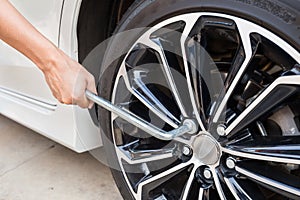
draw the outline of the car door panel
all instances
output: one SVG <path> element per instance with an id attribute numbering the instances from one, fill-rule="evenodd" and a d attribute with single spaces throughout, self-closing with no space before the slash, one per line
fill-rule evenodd
<path id="1" fill-rule="evenodd" d="M 41 72 L 34 64 L 21 54 L 1 41 L 0 46 L 0 87 L 22 95 L 23 94 L 28 97 L 51 104 L 55 104 L 58 102 L 53 97 L 47 85 Z M 63 4 L 63 0 L 54 0 L 50 1 L 46 0 L 25 0 L 27 1 L 19 0 L 11 0 L 11 2 L 21 13 L 28 20 L 45 36 L 56 45 L 58 45 L 59 32 L 60 28 L 61 13 Z"/>
<path id="2" fill-rule="evenodd" d="M 52 95 L 50 90 L 44 79 L 42 72 L 29 60 L 17 51 L 6 44 L 0 41 L 0 113 L 6 116 L 71 149 L 77 152 L 83 152 L 98 147 L 102 144 L 98 129 L 93 122 L 89 114 L 88 110 L 79 108 L 80 107 L 60 104 Z M 15 7 L 44 35 L 75 60 L 77 59 L 76 20 L 78 16 L 81 1 L 69 0 L 11 0 Z"/>

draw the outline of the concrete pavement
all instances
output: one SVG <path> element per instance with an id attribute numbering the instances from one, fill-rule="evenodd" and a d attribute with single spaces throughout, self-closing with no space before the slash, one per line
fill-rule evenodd
<path id="1" fill-rule="evenodd" d="M 78 154 L 12 121 L 0 115 L 0 200 L 70 200 L 120 200 L 122 199 L 113 181 L 112 177 L 108 168 L 96 160 L 88 153 Z"/>

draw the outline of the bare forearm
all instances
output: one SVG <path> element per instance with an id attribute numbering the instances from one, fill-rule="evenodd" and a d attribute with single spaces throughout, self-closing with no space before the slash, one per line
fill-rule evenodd
<path id="1" fill-rule="evenodd" d="M 12 6 L 8 0 L 0 0 L 0 38 L 5 42 L 16 49 L 22 53 L 36 64 L 41 70 L 46 71 L 49 66 L 53 67 L 52 62 L 60 55 L 56 47 L 47 39 L 36 30 L 16 9 Z"/>
<path id="2" fill-rule="evenodd" d="M 73 60 L 60 50 L 52 43 L 40 33 L 15 9 L 8 0 L 0 0 L 0 39 L 16 49 L 22 53 L 36 64 L 43 72 L 46 80 L 54 96 L 61 102 L 67 104 L 76 104 L 84 108 L 90 107 L 94 104 L 88 100 L 85 95 L 85 90 L 87 89 L 95 93 L 97 92 L 96 90 L 94 77 L 82 66 L 80 64 Z"/>

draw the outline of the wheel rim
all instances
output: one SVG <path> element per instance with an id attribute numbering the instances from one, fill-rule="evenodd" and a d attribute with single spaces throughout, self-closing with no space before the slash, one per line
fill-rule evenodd
<path id="1" fill-rule="evenodd" d="M 297 101 L 300 95 L 298 68 L 300 61 L 300 54 L 284 41 L 265 29 L 248 21 L 232 16 L 215 13 L 192 13 L 174 17 L 164 21 L 146 31 L 136 42 L 125 57 L 120 67 L 113 90 L 112 101 L 140 117 L 165 130 L 171 130 L 178 127 L 184 118 L 193 118 L 198 121 L 199 131 L 194 135 L 185 135 L 167 143 L 151 137 L 112 114 L 111 121 L 114 146 L 120 167 L 129 189 L 136 199 L 218 199 L 295 198 L 300 196 L 299 170 L 300 156 L 299 107 Z"/>

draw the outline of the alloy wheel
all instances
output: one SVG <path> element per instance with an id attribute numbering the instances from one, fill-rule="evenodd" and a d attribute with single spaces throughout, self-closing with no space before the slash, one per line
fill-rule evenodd
<path id="1" fill-rule="evenodd" d="M 260 199 L 294 199 L 300 197 L 300 102 L 300 65 L 300 55 L 295 49 L 274 34 L 258 25 L 237 17 L 218 13 L 191 13 L 170 18 L 149 29 L 137 40 L 121 63 L 114 86 L 112 97 L 114 103 L 158 127 L 168 131 L 178 127 L 186 117 L 195 120 L 199 126 L 197 134 L 187 134 L 167 142 L 154 138 L 112 114 L 111 121 L 115 149 L 120 167 L 129 189 L 136 199 Z"/>

